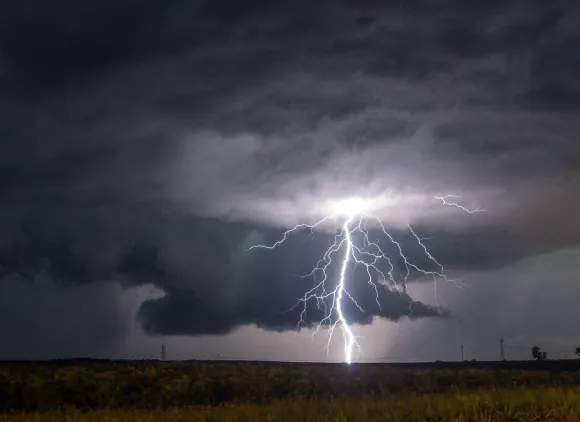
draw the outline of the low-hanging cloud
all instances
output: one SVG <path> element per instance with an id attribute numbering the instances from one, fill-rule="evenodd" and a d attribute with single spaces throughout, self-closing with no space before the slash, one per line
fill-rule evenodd
<path id="1" fill-rule="evenodd" d="M 295 306 L 313 281 L 295 276 L 308 273 L 326 247 L 331 235 L 322 235 L 313 241 L 308 234 L 299 234 L 285 250 L 275 250 L 267 254 L 262 251 L 247 251 L 248 247 L 266 237 L 265 232 L 241 225 L 229 224 L 182 215 L 162 217 L 143 212 L 116 215 L 120 229 L 102 227 L 103 215 L 86 212 L 76 216 L 59 210 L 51 219 L 47 213 L 23 224 L 18 236 L 19 241 L 6 244 L 0 252 L 0 265 L 4 272 L 32 280 L 42 276 L 58 282 L 62 285 L 91 285 L 105 281 L 116 281 L 128 286 L 152 284 L 166 293 L 163 297 L 147 300 L 140 310 L 140 319 L 148 332 L 159 334 L 225 334 L 243 325 L 252 324 L 265 329 L 281 331 L 296 328 L 302 308 Z M 355 307 L 347 307 L 353 323 L 368 324 L 376 317 L 397 320 L 403 317 L 449 317 L 449 311 L 423 304 L 400 292 L 385 291 L 380 293 L 377 304 L 376 291 L 369 285 L 354 286 L 349 290 L 366 312 L 361 312 Z M 321 310 L 314 309 L 307 312 L 304 326 L 308 327 L 320 320 Z M 268 232 L 268 238 L 280 233 Z"/>

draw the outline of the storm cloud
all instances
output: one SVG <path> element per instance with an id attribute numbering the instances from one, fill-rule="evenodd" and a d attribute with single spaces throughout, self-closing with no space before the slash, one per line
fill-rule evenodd
<path id="1" fill-rule="evenodd" d="M 346 197 L 390 194 L 390 205 L 375 212 L 421 263 L 406 225 L 408 221 L 424 239 L 432 254 L 450 271 L 489 270 L 580 243 L 580 220 L 575 218 L 580 188 L 580 101 L 580 61 L 576 56 L 580 9 L 568 1 L 453 2 L 425 1 L 356 3 L 345 1 L 276 3 L 261 1 L 93 2 L 8 1 L 0 9 L 0 108 L 0 275 L 28 282 L 45 277 L 69 289 L 113 281 L 126 287 L 153 284 L 164 292 L 164 296 L 145 301 L 138 314 L 142 326 L 151 334 L 223 334 L 247 324 L 278 332 L 296 328 L 300 308 L 287 312 L 313 283 L 295 275 L 308 273 L 331 241 L 334 226 L 312 238 L 308 233 L 298 234 L 281 250 L 247 252 L 249 245 L 278 239 L 284 230 L 301 222 L 314 223 L 327 212 L 321 204 Z M 406 317 L 449 317 L 453 312 L 415 301 L 401 292 L 381 291 L 377 306 L 374 289 L 363 283 L 353 291 L 367 313 L 348 308 L 350 322 L 370 324 L 375 317 L 396 320 Z M 441 194 L 456 194 L 468 206 L 487 208 L 487 213 L 466 214 L 433 199 Z M 307 315 L 307 326 L 320 319 L 315 307 Z"/>
<path id="2" fill-rule="evenodd" d="M 243 325 L 253 325 L 275 331 L 296 329 L 303 308 L 299 301 L 313 285 L 313 278 L 303 279 L 296 274 L 308 274 L 332 240 L 332 235 L 322 234 L 313 240 L 308 234 L 300 234 L 281 249 L 270 251 L 247 251 L 250 246 L 278 235 L 278 231 L 258 230 L 245 225 L 196 218 L 188 215 L 155 216 L 141 210 L 126 212 L 115 209 L 108 213 L 97 213 L 86 210 L 79 215 L 60 210 L 50 212 L 46 209 L 24 220 L 13 236 L 19 240 L 8 242 L 2 251 L 0 265 L 6 275 L 19 275 L 23 282 L 43 278 L 56 281 L 62 286 L 91 285 L 115 280 L 125 286 L 153 285 L 165 292 L 164 296 L 146 301 L 139 314 L 145 330 L 153 334 L 225 334 Z M 351 322 L 369 325 L 375 316 L 395 320 L 405 317 L 448 317 L 448 311 L 416 302 L 401 292 L 381 291 L 377 301 L 376 290 L 369 285 L 362 288 L 353 287 L 352 292 L 365 313 L 353 305 L 346 305 Z M 302 325 L 306 328 L 324 318 L 324 311 L 310 304 Z M 338 274 L 328 273 L 334 280 Z"/>

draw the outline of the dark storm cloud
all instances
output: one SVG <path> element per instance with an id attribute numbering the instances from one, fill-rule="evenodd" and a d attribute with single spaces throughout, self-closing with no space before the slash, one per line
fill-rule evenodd
<path id="1" fill-rule="evenodd" d="M 175 2 L 43 2 L 4 1 L 0 7 L 0 191 L 3 207 L 0 272 L 28 276 L 43 274 L 68 285 L 118 279 L 128 284 L 156 283 L 168 295 L 145 303 L 140 313 L 144 326 L 153 333 L 222 333 L 248 323 L 275 330 L 292 329 L 297 314 L 282 314 L 305 290 L 293 274 L 305 272 L 323 244 L 287 245 L 300 253 L 241 254 L 248 237 L 320 217 L 320 200 L 393 191 L 398 201 L 380 215 L 408 244 L 414 240 L 400 229 L 409 218 L 436 256 L 447 268 L 494 268 L 533 254 L 579 243 L 580 223 L 575 219 L 580 163 L 578 101 L 580 63 L 577 58 L 579 7 L 567 1 L 458 2 L 418 1 L 357 5 L 352 2 L 179 1 Z M 370 315 L 394 319 L 409 314 L 408 297 L 385 292 L 381 309 L 375 308 L 373 290 L 357 290 L 370 314 L 350 313 L 357 322 L 370 322 Z M 469 203 L 488 208 L 488 213 L 467 216 L 433 202 L 433 194 L 458 193 Z M 415 302 L 410 306 L 414 316 L 437 316 L 437 310 Z"/>
<path id="2" fill-rule="evenodd" d="M 266 233 L 238 224 L 229 224 L 182 215 L 163 217 L 140 211 L 125 213 L 115 211 L 116 226 L 106 219 L 114 217 L 87 211 L 77 214 L 60 210 L 30 216 L 13 235 L 19 241 L 4 245 L 0 255 L 0 266 L 6 273 L 19 275 L 27 279 L 45 277 L 62 285 L 92 284 L 105 281 L 120 281 L 125 284 L 153 284 L 166 292 L 166 296 L 145 302 L 139 314 L 146 330 L 158 334 L 225 334 L 246 323 L 277 331 L 294 329 L 300 318 L 301 306 L 290 310 L 313 284 L 313 279 L 301 279 L 295 275 L 309 273 L 330 240 L 330 236 L 322 235 L 313 241 L 308 234 L 300 234 L 283 250 L 247 252 L 248 247 L 264 239 Z M 355 285 L 349 290 L 366 312 L 362 314 L 356 307 L 347 305 L 345 309 L 353 323 L 370 324 L 375 316 L 390 319 L 448 316 L 448 312 L 414 301 L 405 294 L 386 291 L 380 293 L 378 306 L 375 291 L 369 284 Z M 322 312 L 310 302 L 304 325 L 309 326 L 321 319 Z M 278 232 L 269 232 L 267 237 L 280 236 Z M 335 280 L 337 274 L 328 274 Z"/>

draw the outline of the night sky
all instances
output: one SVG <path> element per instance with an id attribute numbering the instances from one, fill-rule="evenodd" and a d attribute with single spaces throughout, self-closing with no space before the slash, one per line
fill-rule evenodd
<path id="1" fill-rule="evenodd" d="M 276 250 L 246 251 L 253 244 L 275 242 L 287 228 L 323 218 L 327 201 L 388 195 L 389 203 L 375 213 L 416 260 L 407 221 L 453 278 L 461 279 L 466 286 L 411 277 L 407 294 L 381 289 L 379 308 L 372 289 L 353 272 L 349 288 L 366 312 L 346 308 L 365 353 L 359 360 L 458 360 L 462 343 L 468 359 L 499 359 L 499 338 L 505 337 L 507 358 L 529 358 L 532 345 L 538 345 L 552 357 L 563 357 L 580 347 L 580 274 L 580 5 L 572 1 L 517 0 L 345 1 L 186 0 L 161 2 L 145 0 L 3 0 L 0 5 L 0 359 L 90 356 L 106 357 L 157 356 L 163 342 L 171 359 L 216 357 L 300 360 L 342 360 L 341 335 L 326 356 L 324 331 L 311 340 L 312 328 L 321 314 L 308 313 L 305 329 L 295 332 L 299 311 L 286 312 L 314 283 L 295 276 L 309 272 L 334 237 L 334 226 L 316 233 L 298 233 Z M 485 213 L 468 214 L 433 199 L 444 194 L 460 195 L 462 205 L 487 209 Z"/>

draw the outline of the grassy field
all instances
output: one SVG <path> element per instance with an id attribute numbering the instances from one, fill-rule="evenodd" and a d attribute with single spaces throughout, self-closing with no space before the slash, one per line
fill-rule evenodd
<path id="1" fill-rule="evenodd" d="M 447 421 L 510 421 L 573 420 L 580 416 L 580 361 L 571 361 L 477 363 L 442 363 L 405 365 L 363 364 L 354 365 L 232 362 L 155 362 L 68 361 L 44 363 L 0 363 L 0 421 L 185 421 Z"/>

